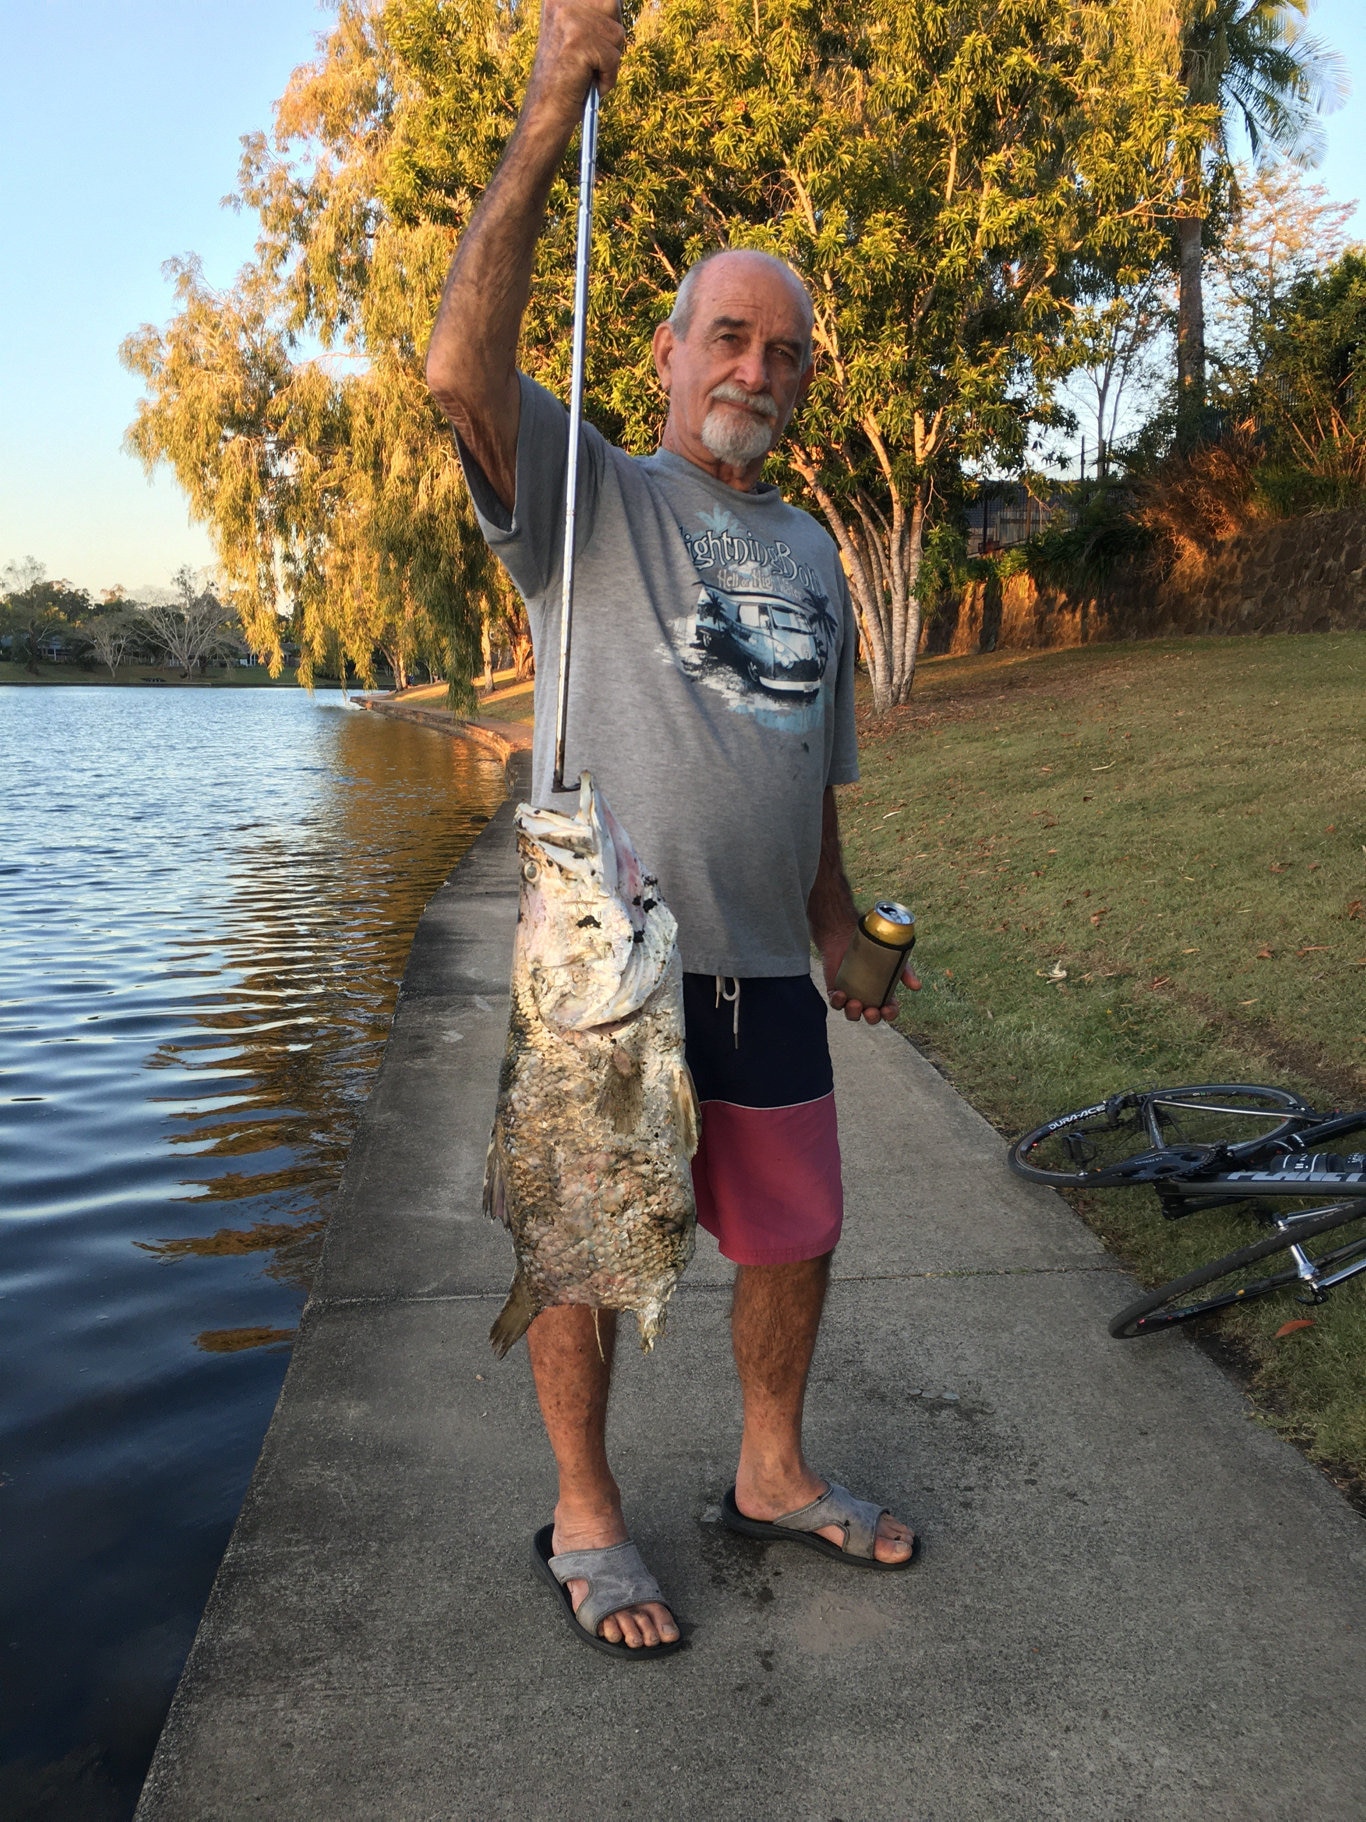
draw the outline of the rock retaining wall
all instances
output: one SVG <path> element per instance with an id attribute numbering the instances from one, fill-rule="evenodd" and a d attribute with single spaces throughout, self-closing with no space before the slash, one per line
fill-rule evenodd
<path id="1" fill-rule="evenodd" d="M 1199 576 L 1158 580 L 1125 574 L 1087 595 L 1036 584 L 1028 574 L 972 582 L 959 599 L 940 609 L 924 634 L 921 650 L 930 655 L 962 655 L 999 649 L 1044 649 L 1112 640 L 1217 633 L 1319 632 L 1366 629 L 1366 512 L 1347 510 L 1257 525 L 1217 544 Z"/>

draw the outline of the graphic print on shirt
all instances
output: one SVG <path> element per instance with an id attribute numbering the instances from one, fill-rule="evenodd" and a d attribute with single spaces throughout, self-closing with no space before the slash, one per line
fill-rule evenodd
<path id="1" fill-rule="evenodd" d="M 787 544 L 757 537 L 729 510 L 719 507 L 697 514 L 698 531 L 681 530 L 701 582 L 695 605 L 671 625 L 672 656 L 688 676 L 725 696 L 731 709 L 751 714 L 765 724 L 796 733 L 818 725 L 822 717 L 822 687 L 834 681 L 832 661 L 837 655 L 840 621 L 816 571 L 796 558 Z"/>

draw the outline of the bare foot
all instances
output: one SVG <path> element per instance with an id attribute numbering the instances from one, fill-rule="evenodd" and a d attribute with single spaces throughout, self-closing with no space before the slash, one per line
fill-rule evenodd
<path id="1" fill-rule="evenodd" d="M 660 1602 L 648 1602 L 618 1610 L 606 1616 L 599 1624 L 598 1635 L 611 1644 L 624 1644 L 633 1649 L 676 1641 L 680 1635 L 678 1626 L 668 1607 Z M 605 1548 L 626 1541 L 628 1535 L 621 1512 L 571 1517 L 557 1505 L 551 1545 L 555 1554 L 582 1549 Z M 566 1582 L 575 1613 L 589 1593 L 589 1582 L 573 1577 Z"/>
<path id="2" fill-rule="evenodd" d="M 782 1487 L 772 1484 L 761 1487 L 737 1478 L 735 1498 L 740 1511 L 748 1518 L 771 1523 L 814 1502 L 828 1490 L 830 1483 L 804 1469 L 801 1477 Z M 891 1564 L 907 1560 L 913 1552 L 915 1533 L 911 1528 L 885 1511 L 879 1519 L 874 1544 L 875 1560 Z M 842 1548 L 845 1540 L 844 1530 L 836 1524 L 819 1528 L 815 1534 Z"/>

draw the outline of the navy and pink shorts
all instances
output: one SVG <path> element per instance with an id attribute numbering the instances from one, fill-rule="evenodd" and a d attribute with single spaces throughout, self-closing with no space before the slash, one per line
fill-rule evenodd
<path id="1" fill-rule="evenodd" d="M 842 1229 L 843 1201 L 832 1072 L 826 1032 L 827 1004 L 809 975 L 743 979 L 686 973 L 684 980 L 686 1056 L 702 1107 L 701 1140 L 692 1167 L 699 1223 L 717 1239 L 722 1255 L 741 1265 L 792 1263 L 820 1257 L 834 1249 Z"/>

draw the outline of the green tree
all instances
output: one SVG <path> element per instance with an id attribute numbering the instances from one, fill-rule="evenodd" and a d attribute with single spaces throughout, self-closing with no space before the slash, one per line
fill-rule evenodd
<path id="1" fill-rule="evenodd" d="M 54 648 L 73 655 L 89 645 L 81 626 L 93 605 L 88 593 L 61 579 L 47 579 L 45 567 L 31 556 L 6 565 L 0 576 L 0 633 L 10 638 L 10 660 L 23 663 L 29 674 L 37 677 L 44 652 Z"/>
<path id="2" fill-rule="evenodd" d="M 1259 368 L 1242 398 L 1259 428 L 1262 456 L 1259 486 L 1274 506 L 1287 511 L 1360 503 L 1366 488 L 1366 253 L 1351 249 L 1328 272 L 1304 274 L 1274 302 L 1259 337 Z"/>
<path id="3" fill-rule="evenodd" d="M 600 146 L 602 232 L 595 249 L 589 400 L 602 428 L 636 450 L 654 446 L 664 414 L 649 357 L 649 336 L 687 265 L 720 245 L 757 245 L 785 256 L 809 278 L 816 304 L 817 381 L 785 450 L 790 479 L 826 519 L 844 558 L 879 707 L 906 700 L 919 638 L 918 573 L 934 500 L 965 460 L 1018 463 L 1034 426 L 1055 418 L 1054 384 L 1080 356 L 1076 300 L 1158 259 L 1182 158 L 1198 148 L 1209 125 L 1188 106 L 1161 47 L 1147 47 L 1124 6 L 1057 7 L 1052 0 L 888 0 L 820 7 L 791 0 L 665 0 L 638 15 L 630 51 L 604 116 Z M 524 17 L 489 7 L 454 23 L 415 0 L 385 8 L 386 27 L 422 80 L 423 96 L 396 120 L 391 205 L 403 218 L 464 224 L 510 123 L 533 43 Z M 524 344 L 524 365 L 554 387 L 565 379 L 574 197 L 567 181 L 553 193 Z M 471 127 L 451 132 L 457 101 Z"/>
<path id="4" fill-rule="evenodd" d="M 664 413 L 649 358 L 649 339 L 688 263 L 720 245 L 759 245 L 789 257 L 816 297 L 817 380 L 785 455 L 788 479 L 825 518 L 843 554 L 879 706 L 906 699 L 921 623 L 917 583 L 927 524 L 963 462 L 1019 463 L 1034 427 L 1056 418 L 1055 384 L 1085 354 L 1077 304 L 1152 266 L 1187 172 L 1213 128 L 1182 90 L 1166 46 L 1141 32 L 1142 0 L 870 0 L 656 0 L 633 18 L 633 46 L 602 120 L 600 230 L 595 246 L 589 406 L 602 429 L 632 450 L 653 448 Z M 535 7 L 487 0 L 344 0 L 319 61 L 297 72 L 276 111 L 274 135 L 248 141 L 240 196 L 262 220 L 256 260 L 228 295 L 213 295 L 192 263 L 175 268 L 181 310 L 169 328 L 130 337 L 125 356 L 149 387 L 129 440 L 146 463 L 169 459 L 211 530 L 252 638 L 271 651 L 286 597 L 307 651 L 338 638 L 360 668 L 409 605 L 447 654 L 447 675 L 466 680 L 480 661 L 480 628 L 502 608 L 472 524 L 450 438 L 427 398 L 418 364 L 450 253 L 511 132 L 535 44 Z M 553 191 L 521 357 L 534 376 L 562 388 L 567 372 L 574 202 L 570 168 Z M 305 334 L 324 344 L 324 359 L 297 358 Z"/>
<path id="5" fill-rule="evenodd" d="M 1191 169 L 1189 200 L 1176 218 L 1179 282 L 1177 337 L 1178 437 L 1185 446 L 1199 435 L 1206 402 L 1207 373 L 1203 273 L 1204 251 L 1210 225 L 1206 200 L 1212 181 L 1215 188 L 1231 179 L 1230 128 L 1241 125 L 1256 163 L 1284 155 L 1310 166 L 1322 152 L 1320 113 L 1346 95 L 1346 82 L 1340 58 L 1303 29 L 1312 0 L 1187 0 L 1179 51 L 1181 79 L 1192 102 L 1208 110 L 1212 125 L 1199 170 Z"/>

